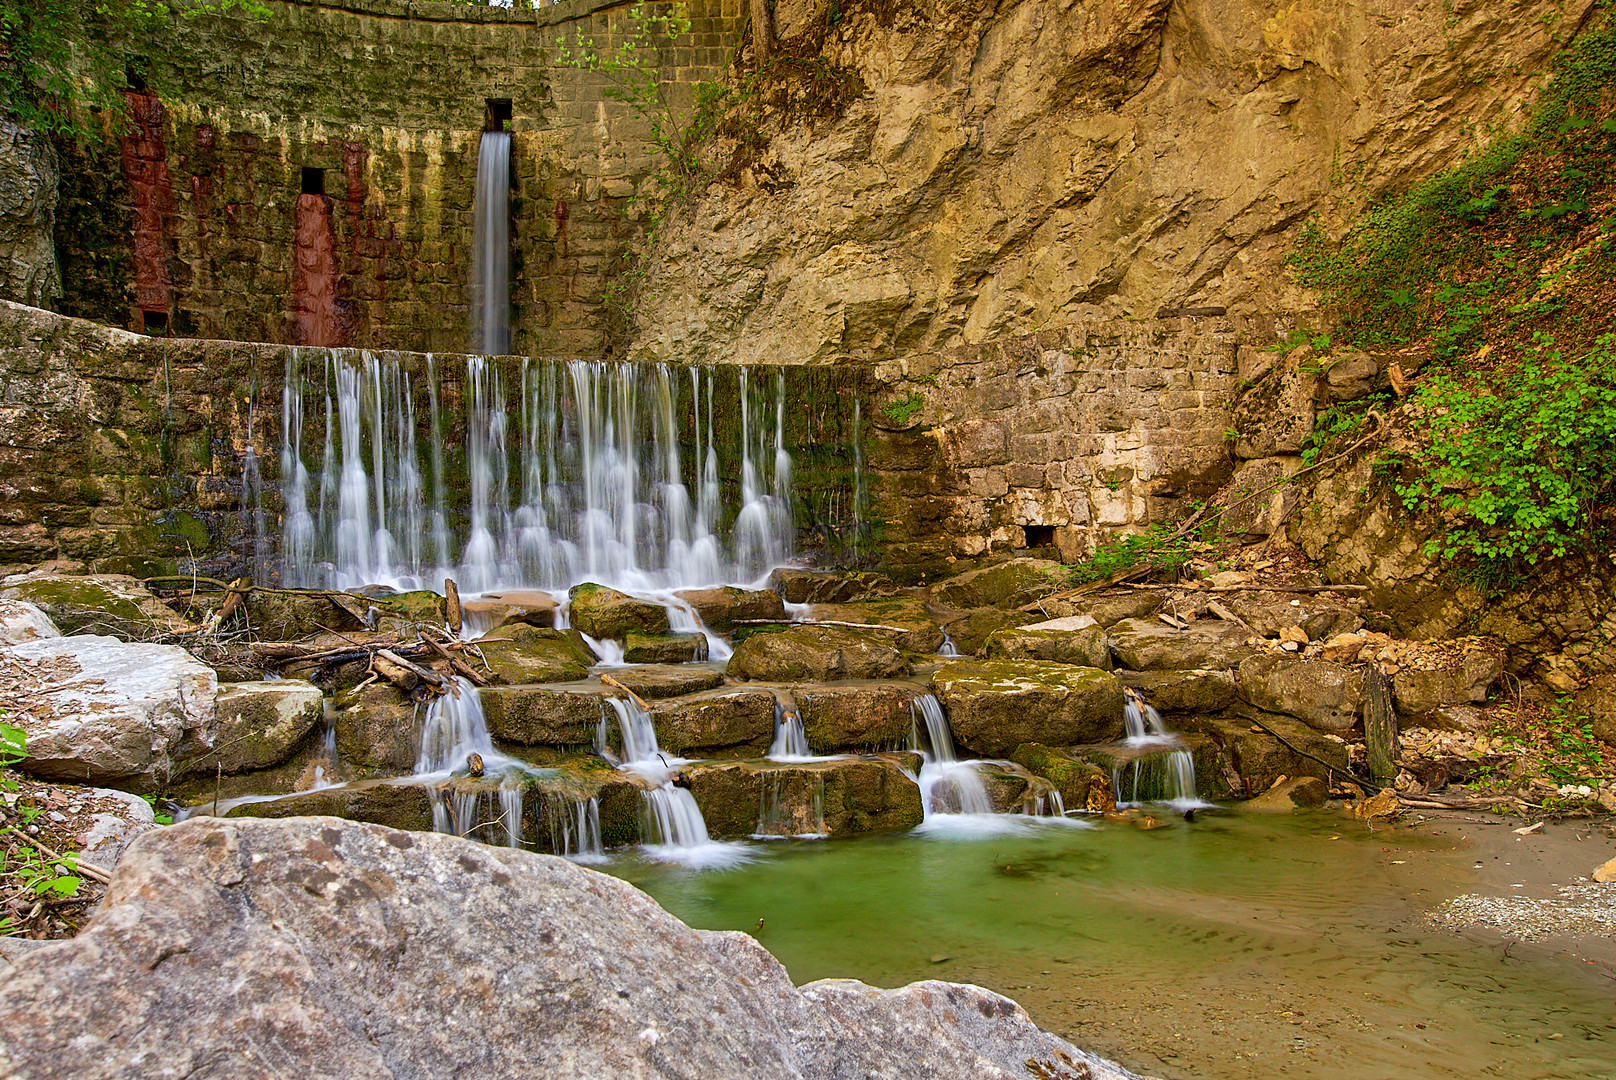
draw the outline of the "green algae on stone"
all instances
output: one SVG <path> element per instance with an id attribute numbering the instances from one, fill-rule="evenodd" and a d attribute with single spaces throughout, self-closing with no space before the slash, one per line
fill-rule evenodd
<path id="1" fill-rule="evenodd" d="M 1043 742 L 1059 745 L 1106 742 L 1120 737 L 1124 730 L 1122 684 L 1109 672 L 1074 665 L 1031 661 L 958 661 L 947 663 L 933 675 L 931 686 L 942 704 L 957 743 L 976 754 L 1000 754 L 1024 742 Z"/>

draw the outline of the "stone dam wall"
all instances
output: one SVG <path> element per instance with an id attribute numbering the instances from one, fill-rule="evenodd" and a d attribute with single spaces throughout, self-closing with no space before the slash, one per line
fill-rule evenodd
<path id="1" fill-rule="evenodd" d="M 959 563 L 1031 550 L 1073 562 L 1109 536 L 1168 521 L 1227 481 L 1234 462 L 1225 442 L 1242 359 L 1284 334 L 1284 320 L 1225 317 L 1136 321 L 1097 319 L 1042 334 L 874 365 L 795 366 L 776 369 L 786 388 L 786 439 L 793 453 L 799 547 L 879 566 L 903 581 L 928 580 L 963 568 Z M 0 324 L 0 568 L 68 558 L 97 570 L 163 573 L 197 557 L 223 574 L 251 560 L 253 510 L 243 490 L 246 449 L 252 447 L 263 476 L 267 529 L 277 534 L 281 392 L 290 357 L 306 372 L 323 367 L 323 351 L 282 345 L 146 337 L 3 302 Z M 452 508 L 464 509 L 463 356 L 383 353 L 409 372 L 437 371 Z M 735 404 L 718 401 L 720 438 L 736 438 Z M 424 407 L 417 416 L 419 444 L 429 446 L 431 417 Z M 508 387 L 520 382 L 520 359 L 502 358 Z M 319 452 L 312 436 L 305 435 L 305 458 Z"/>
<path id="2" fill-rule="evenodd" d="M 171 51 L 152 58 L 156 92 L 128 91 L 132 129 L 91 152 L 64 145 L 56 234 L 63 279 L 59 311 L 133 329 L 236 340 L 456 352 L 466 349 L 473 196 L 481 134 L 507 119 L 512 138 L 513 352 L 530 355 L 600 356 L 609 315 L 603 292 L 642 223 L 633 196 L 646 194 L 651 156 L 648 126 L 626 106 L 609 98 L 604 76 L 558 66 L 558 45 L 579 35 L 606 53 L 632 31 L 628 3 L 578 0 L 527 10 L 445 3 L 356 0 L 306 3 L 268 0 L 265 21 L 237 11 L 178 23 Z M 745 18 L 744 0 L 690 0 L 691 31 L 657 50 L 675 108 L 687 105 L 694 84 L 719 77 Z"/>

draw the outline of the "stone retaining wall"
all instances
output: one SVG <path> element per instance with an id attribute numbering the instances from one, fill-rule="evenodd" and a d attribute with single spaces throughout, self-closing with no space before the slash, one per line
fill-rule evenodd
<path id="1" fill-rule="evenodd" d="M 279 465 L 282 387 L 292 353 L 305 372 L 322 370 L 327 350 L 282 345 L 147 337 L 0 300 L 0 573 L 62 558 L 99 572 L 172 573 L 197 565 L 215 576 L 252 571 L 256 526 L 244 483 L 249 446 L 262 476 L 265 532 L 274 547 L 280 532 Z M 786 442 L 793 449 L 794 519 L 802 549 L 840 549 L 851 539 L 855 518 L 851 413 L 859 369 L 795 367 L 777 370 L 792 406 L 784 415 Z M 424 402 L 427 366 L 436 370 L 452 528 L 461 527 L 470 502 L 465 460 L 465 355 L 378 352 L 416 379 L 419 470 L 429 476 L 433 417 Z M 713 400 L 717 447 L 725 462 L 738 458 L 739 405 L 727 390 Z M 497 357 L 508 393 L 522 386 L 521 359 Z M 740 475 L 720 476 L 726 506 L 739 506 Z M 305 465 L 318 469 L 319 443 L 305 433 Z M 510 453 L 518 450 L 517 405 L 512 399 Z M 686 444 L 683 461 L 697 460 Z"/>
<path id="2" fill-rule="evenodd" d="M 603 290 L 640 222 L 631 197 L 646 193 L 652 159 L 645 123 L 608 96 L 602 75 L 556 67 L 558 42 L 579 33 L 605 52 L 626 38 L 629 3 L 577 0 L 526 10 L 444 3 L 367 0 L 304 3 L 269 0 L 267 22 L 239 12 L 181 21 L 154 74 L 163 95 L 129 93 L 136 130 L 89 153 L 67 146 L 57 232 L 65 282 L 61 310 L 138 330 L 162 315 L 174 333 L 212 338 L 442 351 L 465 350 L 474 183 L 487 100 L 509 99 L 512 114 L 513 352 L 531 355 L 600 355 L 606 338 Z M 658 52 L 676 104 L 687 104 L 694 83 L 720 75 L 746 16 L 743 0 L 689 0 L 693 31 Z M 299 285 L 298 207 L 307 169 L 324 170 L 315 210 L 329 219 L 337 314 L 317 341 L 296 317 Z"/>
<path id="3" fill-rule="evenodd" d="M 1274 318 L 1221 316 L 1208 318 L 1088 319 L 1062 329 L 874 365 L 867 447 L 872 520 L 884 567 L 901 579 L 924 580 L 959 570 L 958 561 L 1038 547 L 1068 563 L 1080 559 L 1109 536 L 1175 520 L 1227 481 L 1234 461 L 1225 439 L 1239 382 L 1237 355 L 1241 346 L 1267 346 L 1282 337 L 1286 321 Z"/>

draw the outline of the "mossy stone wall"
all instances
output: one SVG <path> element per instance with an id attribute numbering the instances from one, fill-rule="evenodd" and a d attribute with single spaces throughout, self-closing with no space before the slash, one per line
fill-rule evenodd
<path id="1" fill-rule="evenodd" d="M 468 346 L 467 299 L 475 176 L 488 99 L 509 99 L 512 111 L 513 353 L 592 357 L 606 346 L 603 292 L 641 220 L 634 196 L 648 194 L 652 155 L 644 123 L 625 106 L 606 97 L 603 76 L 555 66 L 558 41 L 580 33 L 605 51 L 626 38 L 630 4 L 583 0 L 524 10 L 442 3 L 377 0 L 302 3 L 267 0 L 268 21 L 238 12 L 180 21 L 171 48 L 153 57 L 155 85 L 162 89 L 161 151 L 168 169 L 161 213 L 162 278 L 169 284 L 169 330 L 183 336 L 297 343 L 293 312 L 296 209 L 305 168 L 322 169 L 334 236 L 338 304 L 348 346 L 460 352 Z M 65 171 L 57 237 L 66 285 L 61 310 L 139 329 L 149 297 L 137 305 L 130 290 L 138 267 L 129 242 L 142 183 L 115 142 L 76 157 L 77 170 Z M 696 81 L 719 77 L 744 22 L 743 0 L 688 0 L 693 30 L 657 53 L 676 99 L 687 102 Z"/>
<path id="2" fill-rule="evenodd" d="M 217 577 L 254 572 L 255 510 L 244 484 L 249 447 L 260 470 L 265 533 L 273 545 L 281 530 L 280 476 L 281 402 L 286 372 L 322 368 L 328 351 L 283 345 L 147 337 L 0 300 L 0 574 L 62 558 L 91 570 L 148 575 L 198 570 Z M 794 458 L 795 521 L 801 547 L 843 557 L 856 536 L 851 411 L 865 372 L 852 366 L 751 369 L 753 416 L 765 419 L 772 445 L 774 388 L 783 379 L 785 438 Z M 464 456 L 467 357 L 382 351 L 377 356 L 419 380 L 435 371 L 452 515 L 463 515 L 470 501 Z M 724 368 L 714 402 L 715 443 L 726 461 L 738 457 L 740 418 L 735 386 Z M 429 470 L 432 416 L 424 407 L 416 413 L 421 470 Z M 688 396 L 680 395 L 678 415 L 685 417 L 683 461 L 697 460 L 690 440 Z M 520 387 L 522 360 L 500 358 L 506 388 Z M 724 476 L 726 503 L 738 501 L 740 477 Z M 314 417 L 309 415 L 303 448 L 317 447 Z"/>

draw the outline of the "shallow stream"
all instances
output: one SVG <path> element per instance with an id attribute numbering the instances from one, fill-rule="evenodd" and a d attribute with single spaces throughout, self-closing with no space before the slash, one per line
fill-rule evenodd
<path id="1" fill-rule="evenodd" d="M 1019 834 L 968 839 L 918 835 L 756 844 L 756 861 L 725 872 L 698 872 L 623 856 L 604 869 L 629 879 L 694 927 L 750 931 L 786 965 L 795 981 L 848 976 L 886 987 L 926 978 L 977 983 L 1013 997 L 1043 1026 L 1146 1075 L 1203 1080 L 1258 1078 L 1416 1080 L 1487 1077 L 1576 1079 L 1616 1077 L 1616 984 L 1592 965 L 1530 949 L 1503 949 L 1423 925 L 1424 909 L 1474 886 L 1474 853 L 1465 845 L 1403 827 L 1368 829 L 1334 814 L 1268 816 L 1213 813 L 1150 832 L 1120 823 L 1085 829 L 1047 825 Z"/>

